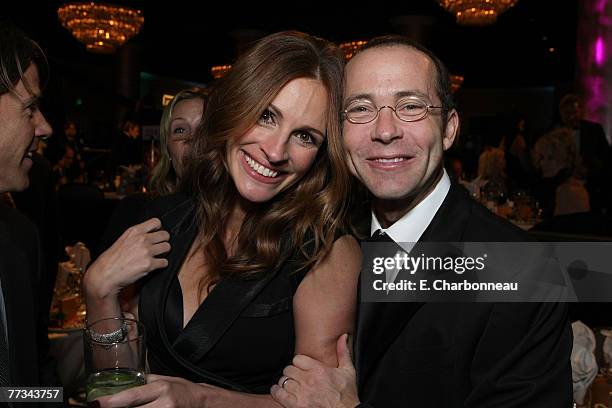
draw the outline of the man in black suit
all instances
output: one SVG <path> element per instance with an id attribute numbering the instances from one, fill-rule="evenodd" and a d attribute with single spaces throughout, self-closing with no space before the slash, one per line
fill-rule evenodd
<path id="1" fill-rule="evenodd" d="M 43 360 L 46 331 L 44 324 L 48 311 L 38 303 L 42 262 L 38 232 L 32 223 L 15 209 L 0 206 L 0 386 L 33 386 L 39 384 L 39 359 Z M 20 30 L 7 21 L 0 19 L 0 193 L 25 190 L 29 183 L 28 173 L 33 164 L 32 155 L 37 146 L 38 138 L 50 135 L 53 131 L 38 107 L 40 95 L 40 73 L 46 69 L 46 61 L 41 49 Z"/>
<path id="2" fill-rule="evenodd" d="M 297 356 L 271 391 L 277 401 L 288 407 L 395 407 L 569 407 L 573 399 L 570 360 L 572 341 L 566 305 L 554 303 L 360 303 L 354 346 L 355 368 L 351 362 L 346 335 L 340 338 L 337 345 L 339 366 L 331 369 L 306 356 Z M 452 100 L 448 73 L 442 63 L 429 51 L 401 37 L 380 37 L 369 42 L 346 66 L 344 140 L 351 172 L 371 193 L 372 215 L 368 228 L 373 237 L 395 242 L 528 241 L 521 231 L 473 201 L 463 189 L 451 182 L 443 167 L 443 153 L 451 147 L 458 131 L 459 119 Z"/>
<path id="3" fill-rule="evenodd" d="M 564 126 L 571 130 L 575 142 L 578 167 L 586 181 L 586 187 L 589 193 L 591 209 L 597 211 L 604 209 L 612 210 L 610 200 L 609 186 L 612 180 L 612 151 L 606 137 L 603 127 L 599 123 L 583 120 L 584 106 L 582 101 L 576 94 L 567 94 L 561 100 L 559 107 L 559 112 Z"/>

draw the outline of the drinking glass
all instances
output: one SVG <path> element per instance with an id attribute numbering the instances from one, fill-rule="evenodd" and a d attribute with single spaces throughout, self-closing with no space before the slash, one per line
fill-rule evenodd
<path id="1" fill-rule="evenodd" d="M 145 343 L 145 332 L 143 324 L 133 319 L 119 317 L 99 320 L 87 325 L 84 330 L 85 365 L 87 376 L 86 391 L 88 403 L 100 397 L 117 393 L 132 387 L 146 384 L 145 369 L 145 360 L 146 356 Z"/>

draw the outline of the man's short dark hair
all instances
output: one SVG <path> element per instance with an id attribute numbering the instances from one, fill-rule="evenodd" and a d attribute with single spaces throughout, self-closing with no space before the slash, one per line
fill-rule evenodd
<path id="1" fill-rule="evenodd" d="M 23 79 L 25 72 L 31 64 L 35 64 L 38 70 L 41 84 L 44 84 L 48 71 L 48 65 L 45 55 L 37 43 L 30 39 L 24 32 L 9 21 L 0 17 L 0 95 L 10 92 L 15 92 L 15 88 L 19 81 Z M 24 79 L 24 85 L 29 92 L 32 93 L 31 86 Z"/>
<path id="2" fill-rule="evenodd" d="M 582 105 L 583 103 L 582 98 L 576 94 L 570 93 L 564 96 L 561 100 L 559 104 L 559 107 L 571 106 L 575 104 L 577 104 Z"/>
<path id="3" fill-rule="evenodd" d="M 434 54 L 430 50 L 418 43 L 405 37 L 398 35 L 386 35 L 376 37 L 372 39 L 356 53 L 356 55 L 368 49 L 389 46 L 404 46 L 415 49 L 426 55 L 431 60 L 434 65 L 436 73 L 436 77 L 434 83 L 435 89 L 443 107 L 442 112 L 444 127 L 449 113 L 455 106 L 453 95 L 452 97 L 450 74 L 444 63 Z"/>

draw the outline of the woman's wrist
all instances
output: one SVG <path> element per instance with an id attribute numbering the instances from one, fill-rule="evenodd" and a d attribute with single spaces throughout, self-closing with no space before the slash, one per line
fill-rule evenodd
<path id="1" fill-rule="evenodd" d="M 100 264 L 97 261 L 89 267 L 83 278 L 83 289 L 87 298 L 102 301 L 108 299 L 116 299 L 120 290 L 113 288 L 112 281 L 99 272 L 103 271 L 104 266 Z"/>

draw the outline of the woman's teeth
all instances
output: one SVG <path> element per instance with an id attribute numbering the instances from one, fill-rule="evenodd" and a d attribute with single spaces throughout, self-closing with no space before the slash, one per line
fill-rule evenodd
<path id="1" fill-rule="evenodd" d="M 257 162 L 245 153 L 244 155 L 247 163 L 248 163 L 251 168 L 259 174 L 264 176 L 267 177 L 273 178 L 277 176 L 278 172 L 265 167 Z"/>

